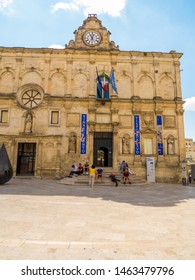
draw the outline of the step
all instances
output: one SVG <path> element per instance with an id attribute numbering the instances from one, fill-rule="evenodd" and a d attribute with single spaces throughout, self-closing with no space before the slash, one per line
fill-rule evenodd
<path id="1" fill-rule="evenodd" d="M 72 178 L 68 177 L 66 177 L 60 180 L 61 185 L 62 184 L 69 185 L 88 185 L 89 181 L 89 176 L 87 175 L 82 175 L 76 176 L 75 174 Z M 102 183 L 100 179 L 96 179 L 95 181 L 95 185 L 115 185 L 115 183 L 110 180 L 109 175 L 110 174 L 106 175 L 106 173 L 103 177 L 103 181 Z M 136 185 L 141 184 L 147 183 L 147 181 L 146 180 L 142 178 L 137 176 L 134 174 L 135 175 L 131 175 L 130 178 L 131 183 Z M 121 182 L 118 183 L 121 185 L 123 185 L 123 180 L 122 175 L 120 172 L 119 175 L 115 177 L 121 181 Z"/>

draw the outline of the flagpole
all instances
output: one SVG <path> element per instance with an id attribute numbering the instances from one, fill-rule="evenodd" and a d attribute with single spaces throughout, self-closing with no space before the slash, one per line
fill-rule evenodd
<path id="1" fill-rule="evenodd" d="M 117 96 L 118 95 L 118 91 L 116 85 L 114 72 L 114 68 L 112 66 L 110 77 L 109 83 L 111 84 L 112 88 L 112 90 L 116 92 Z"/>
<path id="2" fill-rule="evenodd" d="M 113 89 L 111 85 L 112 92 L 112 96 L 111 94 L 112 98 L 114 94 L 113 93 Z M 113 68 L 112 66 L 110 74 L 111 72 L 112 74 Z M 110 86 L 110 79 L 109 81 L 109 88 Z"/>
<path id="3" fill-rule="evenodd" d="M 100 76 L 98 75 L 98 71 L 96 66 L 97 82 L 98 80 L 97 87 L 97 93 L 99 89 L 98 90 L 99 86 L 101 88 L 101 92 L 99 92 L 99 96 L 100 94 L 99 98 L 102 98 L 102 89 L 103 91 L 102 82 Z"/>
<path id="4" fill-rule="evenodd" d="M 105 83 L 105 67 L 104 65 L 104 69 L 103 80 L 103 87 L 104 89 Z M 105 93 L 103 89 L 103 97 L 104 99 L 105 97 Z"/>

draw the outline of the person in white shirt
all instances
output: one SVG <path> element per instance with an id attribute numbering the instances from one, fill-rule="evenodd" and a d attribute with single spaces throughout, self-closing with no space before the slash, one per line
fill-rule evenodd
<path id="1" fill-rule="evenodd" d="M 73 176 L 75 174 L 79 175 L 78 174 L 78 167 L 76 165 L 72 165 L 72 169 L 69 175 L 69 176 Z"/>

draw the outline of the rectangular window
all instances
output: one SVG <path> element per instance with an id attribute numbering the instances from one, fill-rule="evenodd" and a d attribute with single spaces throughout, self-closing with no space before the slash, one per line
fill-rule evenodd
<path id="1" fill-rule="evenodd" d="M 0 123 L 7 124 L 8 122 L 8 110 L 0 110 Z"/>
<path id="2" fill-rule="evenodd" d="M 58 125 L 59 123 L 59 111 L 51 111 L 51 124 Z"/>
<path id="3" fill-rule="evenodd" d="M 151 138 L 148 138 L 144 139 L 144 154 L 153 154 L 153 146 L 152 143 L 153 145 L 152 140 Z"/>

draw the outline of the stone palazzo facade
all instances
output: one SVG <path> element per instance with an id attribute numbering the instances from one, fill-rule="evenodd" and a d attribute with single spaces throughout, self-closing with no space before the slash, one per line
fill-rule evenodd
<path id="1" fill-rule="evenodd" d="M 185 147 L 183 113 L 183 106 L 180 76 L 180 59 L 183 54 L 172 51 L 166 53 L 158 52 L 122 51 L 110 38 L 111 33 L 104 27 L 96 15 L 89 15 L 74 33 L 75 38 L 65 45 L 64 49 L 36 48 L 0 47 L 0 144 L 5 143 L 12 165 L 15 176 L 30 175 L 40 178 L 61 178 L 69 173 L 72 164 L 84 163 L 86 161 L 97 166 L 112 167 L 118 170 L 120 161 L 125 160 L 136 174 L 146 178 L 146 158 L 155 158 L 156 181 L 179 181 L 181 174 L 181 164 L 185 158 Z M 118 94 L 112 89 L 110 82 L 110 73 L 113 68 L 114 72 Z M 102 89 L 99 82 L 99 79 L 102 83 Z"/>

